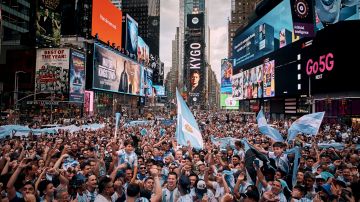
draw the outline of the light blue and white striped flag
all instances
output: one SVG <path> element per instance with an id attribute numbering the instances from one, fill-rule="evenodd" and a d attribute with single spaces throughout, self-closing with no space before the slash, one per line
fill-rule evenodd
<path id="1" fill-rule="evenodd" d="M 293 122 L 291 126 L 288 130 L 288 141 L 295 139 L 296 135 L 299 133 L 303 133 L 309 135 L 313 135 L 313 136 L 317 134 L 323 119 L 325 112 L 319 112 L 315 113 L 309 114 L 301 117 L 294 122 Z"/>
<path id="2" fill-rule="evenodd" d="M 176 91 L 177 101 L 177 118 L 176 139 L 178 143 L 178 144 L 186 146 L 188 141 L 190 141 L 191 145 L 196 149 L 202 149 L 204 144 L 202 136 L 200 130 L 196 121 L 193 115 L 178 91 Z"/>
<path id="3" fill-rule="evenodd" d="M 277 142 L 284 142 L 284 140 L 282 136 L 278 130 L 268 125 L 263 112 L 264 111 L 260 110 L 257 116 L 257 121 L 258 127 L 260 132 L 266 136 Z"/>

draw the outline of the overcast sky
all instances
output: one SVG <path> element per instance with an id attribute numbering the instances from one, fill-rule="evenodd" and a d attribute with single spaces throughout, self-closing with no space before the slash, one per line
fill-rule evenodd
<path id="1" fill-rule="evenodd" d="M 211 54 L 210 63 L 216 74 L 218 82 L 220 81 L 220 65 L 221 59 L 227 57 L 227 44 L 228 40 L 227 33 L 227 29 L 228 19 L 230 15 L 230 8 L 231 4 L 230 0 L 206 0 L 208 11 L 209 18 L 210 36 L 210 56 Z M 160 14 L 161 18 L 160 31 L 160 59 L 164 62 L 165 66 L 165 73 L 169 72 L 171 66 L 172 56 L 171 54 L 172 50 L 172 41 L 175 37 L 175 33 L 176 29 L 179 25 L 179 0 L 161 0 L 161 5 Z"/>

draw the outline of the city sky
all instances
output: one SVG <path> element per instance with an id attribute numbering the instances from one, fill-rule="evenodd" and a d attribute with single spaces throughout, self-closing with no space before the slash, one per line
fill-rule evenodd
<path id="1" fill-rule="evenodd" d="M 230 12 L 231 0 L 210 0 L 205 2 L 209 5 L 207 5 L 209 18 L 210 36 L 210 63 L 213 70 L 216 74 L 218 82 L 220 81 L 220 64 L 222 59 L 227 57 L 228 29 L 228 19 L 230 16 Z M 172 58 L 172 41 L 175 37 L 176 27 L 180 26 L 179 25 L 179 0 L 161 0 L 160 5 L 161 7 L 160 12 L 161 20 L 160 29 L 160 57 L 162 61 L 165 65 L 165 76 L 170 70 Z"/>

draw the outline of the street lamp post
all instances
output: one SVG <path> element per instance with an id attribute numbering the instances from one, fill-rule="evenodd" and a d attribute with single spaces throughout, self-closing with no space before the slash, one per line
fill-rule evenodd
<path id="1" fill-rule="evenodd" d="M 14 97 L 15 113 L 17 117 L 18 113 L 17 115 L 18 108 L 17 102 L 18 98 L 18 73 L 27 73 L 23 71 L 17 71 L 15 72 L 14 87 Z M 16 120 L 17 120 L 15 117 L 15 123 L 16 125 Z"/>
<path id="2" fill-rule="evenodd" d="M 18 73 L 27 73 L 23 71 L 17 71 L 15 72 L 14 87 L 14 104 L 16 105 L 18 97 Z"/>

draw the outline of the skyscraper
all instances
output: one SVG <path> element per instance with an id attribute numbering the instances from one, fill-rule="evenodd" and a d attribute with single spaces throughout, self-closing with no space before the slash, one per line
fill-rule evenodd
<path id="1" fill-rule="evenodd" d="M 257 4 L 263 0 L 231 0 L 231 15 L 228 24 L 228 58 L 232 58 L 232 42 L 236 32 L 239 28 L 242 28 L 246 26 L 249 22 L 249 16 L 251 16 L 255 10 Z"/>

